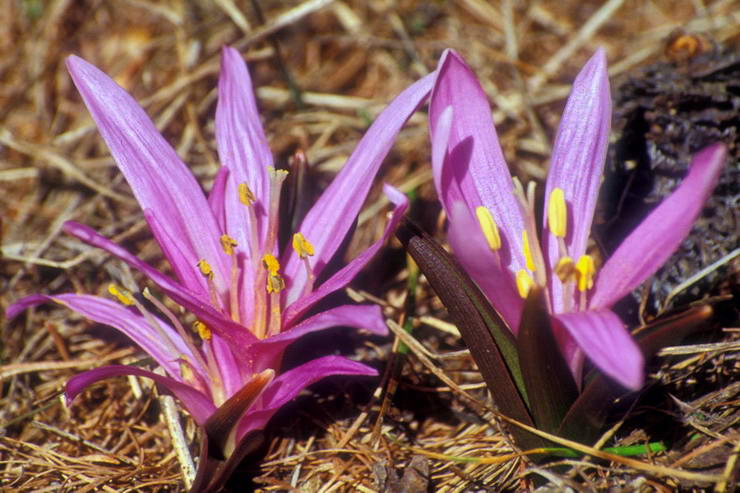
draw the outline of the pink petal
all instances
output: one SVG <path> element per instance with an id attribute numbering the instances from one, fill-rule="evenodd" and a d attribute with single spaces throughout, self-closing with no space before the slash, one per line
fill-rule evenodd
<path id="1" fill-rule="evenodd" d="M 180 377 L 179 359 L 185 356 L 196 371 L 203 375 L 207 374 L 205 369 L 200 367 L 191 350 L 175 330 L 162 320 L 154 317 L 172 345 L 165 343 L 156 328 L 150 325 L 146 318 L 133 309 L 129 309 L 118 303 L 98 296 L 70 294 L 63 294 L 54 296 L 34 295 L 22 299 L 10 306 L 7 313 L 9 318 L 16 316 L 20 311 L 45 302 L 57 302 L 93 321 L 113 327 L 124 333 L 160 364 L 169 374 L 175 377 Z"/>
<path id="2" fill-rule="evenodd" d="M 250 431 L 263 428 L 274 414 L 283 406 L 293 399 L 304 389 L 310 385 L 326 377 L 336 375 L 369 376 L 377 376 L 377 370 L 340 356 L 327 356 L 309 362 L 285 372 L 277 378 L 264 390 L 259 403 L 250 410 L 240 424 L 237 435 L 239 439 Z"/>
<path id="3" fill-rule="evenodd" d="M 720 143 L 708 147 L 699 152 L 693 159 L 689 172 L 677 189 L 644 219 L 620 245 L 607 261 L 598 275 L 589 306 L 596 308 L 604 308 L 609 307 L 636 287 L 655 272 L 673 253 L 687 235 L 716 184 L 727 157 L 727 147 Z"/>
<path id="4" fill-rule="evenodd" d="M 206 258 L 216 273 L 227 273 L 226 259 L 219 242 L 220 233 L 200 186 L 169 144 L 163 138 L 147 115 L 131 96 L 100 70 L 78 57 L 72 56 L 67 59 L 68 69 L 82 97 L 121 171 L 130 185 L 142 209 L 150 209 L 171 237 L 179 241 L 189 261 L 190 269 L 197 271 L 197 260 Z"/>
<path id="5" fill-rule="evenodd" d="M 210 301 L 204 300 L 201 296 L 178 284 L 171 279 L 128 252 L 123 248 L 86 226 L 75 222 L 67 221 L 64 226 L 65 232 L 91 245 L 105 250 L 134 268 L 140 271 L 159 286 L 170 298 L 194 314 L 214 332 L 228 341 L 238 358 L 244 350 L 258 339 L 246 328 L 225 317 L 210 305 Z"/>
<path id="6" fill-rule="evenodd" d="M 458 202 L 452 205 L 452 213 L 449 218 L 448 240 L 456 257 L 466 271 L 478 285 L 496 310 L 507 323 L 514 334 L 518 332 L 524 301 L 518 293 L 512 272 L 503 266 L 498 254 L 494 254 L 489 247 L 481 230 L 477 219 L 464 203 Z"/>
<path id="7" fill-rule="evenodd" d="M 553 189 L 557 187 L 563 189 L 568 209 L 568 227 L 566 243 L 570 257 L 576 260 L 585 253 L 604 167 L 611 119 L 611 102 L 605 51 L 600 48 L 582 69 L 575 81 L 560 123 L 552 154 L 545 195 L 545 208 Z M 560 257 L 558 243 L 547 228 L 547 211 L 544 215 L 545 224 L 544 247 L 551 269 L 555 267 Z M 568 311 L 571 307 L 563 306 L 563 284 L 553 275 L 550 289 L 554 313 Z M 573 289 L 572 282 L 567 288 Z"/>
<path id="8" fill-rule="evenodd" d="M 225 204 L 225 198 L 227 181 L 229 174 L 229 167 L 221 166 L 215 176 L 211 191 L 208 197 L 208 202 L 212 212 L 217 222 L 220 231 L 226 231 Z"/>
<path id="9" fill-rule="evenodd" d="M 225 45 L 222 51 L 222 63 L 219 81 L 219 94 L 216 115 L 216 134 L 219 156 L 223 166 L 230 170 L 230 176 L 227 182 L 225 194 L 226 232 L 238 242 L 238 248 L 249 258 L 262 255 L 261 249 L 267 233 L 267 213 L 270 197 L 270 186 L 267 168 L 273 165 L 273 159 L 261 123 L 248 70 L 239 52 Z M 246 206 L 240 202 L 238 188 L 241 183 L 246 184 L 257 199 L 253 206 L 256 218 L 260 245 L 252 245 L 251 236 L 252 227 Z"/>
<path id="10" fill-rule="evenodd" d="M 387 329 L 379 306 L 373 305 L 343 305 L 319 313 L 310 317 L 287 330 L 279 334 L 260 341 L 249 348 L 250 360 L 253 360 L 253 371 L 258 372 L 268 368 L 280 368 L 283 353 L 287 347 L 299 338 L 307 334 L 333 327 L 351 327 L 365 329 L 379 335 L 387 335 Z"/>
<path id="11" fill-rule="evenodd" d="M 438 123 L 444 122 L 443 113 L 451 106 L 453 112 L 447 147 L 447 155 L 442 166 L 435 162 L 435 178 L 438 194 L 449 215 L 451 205 L 461 196 L 471 211 L 482 204 L 491 210 L 499 228 L 504 248 L 508 253 L 503 257 L 504 266 L 515 272 L 525 266 L 521 243 L 521 237 L 524 226 L 521 208 L 513 193 L 512 179 L 499 144 L 487 97 L 471 70 L 458 54 L 453 51 L 446 51 L 438 67 L 439 74 L 430 99 L 430 132 L 433 144 L 437 147 L 438 132 L 443 134 L 448 130 L 443 126 L 438 128 Z"/>
<path id="12" fill-rule="evenodd" d="M 426 99 L 434 81 L 435 74 L 430 74 L 413 84 L 396 97 L 376 119 L 367 131 L 342 169 L 306 216 L 298 230 L 314 245 L 316 253 L 312 259 L 315 275 L 320 274 L 344 240 L 349 229 L 355 221 L 369 191 L 374 177 L 402 127 L 408 119 Z M 302 293 L 306 280 L 306 274 L 302 262 L 296 253 L 291 248 L 285 254 L 281 262 L 284 266 L 284 275 L 288 283 L 287 304 L 294 303 Z"/>
<path id="13" fill-rule="evenodd" d="M 644 382 L 644 359 L 639 348 L 616 314 L 608 310 L 591 311 L 570 313 L 554 315 L 555 320 L 564 326 L 582 350 L 601 371 L 629 389 L 634 390 L 640 389 Z"/>
<path id="14" fill-rule="evenodd" d="M 405 195 L 391 186 L 385 184 L 384 192 L 395 206 L 382 238 L 376 242 L 328 279 L 317 289 L 306 296 L 299 298 L 288 307 L 284 315 L 284 327 L 288 327 L 297 322 L 302 315 L 312 306 L 327 295 L 345 287 L 374 256 L 385 243 L 397 227 L 400 220 L 408 207 L 408 201 Z"/>
<path id="15" fill-rule="evenodd" d="M 72 401 L 88 386 L 100 380 L 123 375 L 133 375 L 151 379 L 168 390 L 179 399 L 199 426 L 203 426 L 208 418 L 215 410 L 215 406 L 209 398 L 195 388 L 174 379 L 132 366 L 118 365 L 111 365 L 84 372 L 73 377 L 68 381 L 65 387 L 65 393 L 67 405 L 71 405 Z"/>

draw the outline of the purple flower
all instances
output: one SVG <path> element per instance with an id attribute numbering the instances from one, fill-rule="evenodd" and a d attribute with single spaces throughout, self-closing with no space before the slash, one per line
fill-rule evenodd
<path id="1" fill-rule="evenodd" d="M 144 273 L 164 293 L 195 316 L 195 330 L 186 329 L 165 305 L 145 291 L 144 295 L 162 315 L 154 315 L 131 294 L 111 284 L 109 291 L 118 301 L 81 294 L 37 295 L 24 298 L 8 309 L 9 318 L 32 305 L 51 300 L 65 305 L 90 319 L 116 328 L 130 337 L 157 361 L 168 375 L 164 376 L 130 366 L 108 366 L 76 375 L 67 385 L 66 394 L 69 401 L 91 383 L 115 375 L 131 374 L 151 378 L 175 393 L 200 426 L 241 389 L 258 379 L 261 392 L 239 422 L 236 432 L 237 440 L 253 429 L 261 429 L 276 411 L 309 384 L 329 375 L 376 375 L 374 369 L 339 356 L 324 356 L 278 375 L 286 347 L 304 334 L 335 326 L 351 326 L 382 334 L 387 333 L 379 306 L 343 305 L 306 317 L 307 312 L 322 298 L 344 287 L 381 247 L 407 208 L 405 196 L 387 185 L 385 191 L 395 207 L 382 238 L 318 286 L 316 280 L 339 248 L 365 200 L 375 174 L 405 121 L 426 99 L 434 82 L 431 75 L 402 92 L 376 119 L 338 175 L 308 213 L 286 249 L 281 250 L 277 240 L 281 186 L 287 172 L 275 169 L 260 121 L 249 74 L 239 52 L 228 47 L 223 49 L 216 120 L 216 137 L 222 166 L 209 196 L 205 196 L 195 178 L 134 99 L 99 69 L 77 57 L 68 58 L 67 67 L 113 156 L 130 185 L 161 248 L 178 280 L 168 277 L 83 224 L 68 222 L 66 232 L 115 256 Z"/>
<path id="2" fill-rule="evenodd" d="M 430 102 L 430 125 L 435 185 L 449 219 L 448 239 L 456 255 L 513 331 L 517 333 L 525 297 L 533 284 L 545 288 L 556 338 L 576 378 L 580 382 L 584 354 L 605 373 L 632 390 L 642 386 L 644 379 L 644 357 L 611 306 L 655 272 L 669 257 L 689 231 L 718 178 L 726 156 L 726 148 L 719 143 L 698 152 L 683 183 L 636 228 L 598 271 L 587 247 L 608 144 L 611 108 L 605 53 L 600 49 L 586 64 L 575 81 L 555 140 L 546 188 L 542 229 L 537 227 L 534 188 L 524 189 L 517 179 L 512 180 L 499 145 L 486 96 L 471 70 L 457 54 L 448 51 L 440 62 Z"/>

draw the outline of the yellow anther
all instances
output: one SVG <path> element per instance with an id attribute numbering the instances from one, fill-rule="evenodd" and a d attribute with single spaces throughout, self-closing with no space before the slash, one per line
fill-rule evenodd
<path id="1" fill-rule="evenodd" d="M 522 230 L 522 246 L 527 268 L 533 272 L 537 269 L 533 258 L 530 246 L 529 241 L 528 235 L 526 230 Z"/>
<path id="2" fill-rule="evenodd" d="M 478 206 L 476 209 L 476 214 L 482 231 L 487 241 L 489 248 L 493 251 L 498 251 L 501 247 L 501 241 L 498 228 L 492 214 L 489 209 L 483 206 Z"/>
<path id="3" fill-rule="evenodd" d="M 286 178 L 288 174 L 288 170 L 283 170 L 277 169 L 270 165 L 267 170 L 269 176 L 271 180 L 275 180 L 281 182 Z"/>
<path id="4" fill-rule="evenodd" d="M 593 287 L 593 281 L 596 270 L 595 267 L 595 263 L 593 257 L 589 255 L 582 255 L 578 260 L 575 267 L 578 284 L 578 290 L 583 292 Z"/>
<path id="5" fill-rule="evenodd" d="M 564 238 L 567 232 L 567 206 L 565 200 L 564 191 L 560 188 L 554 188 L 550 195 L 548 207 L 548 226 L 553 235 Z"/>
<path id="6" fill-rule="evenodd" d="M 576 273 L 575 265 L 571 257 L 565 256 L 559 259 L 554 269 L 555 273 L 562 283 L 565 283 L 573 279 Z"/>
<path id="7" fill-rule="evenodd" d="M 197 265 L 202 275 L 207 278 L 212 279 L 214 274 L 212 269 L 210 265 L 205 259 L 202 259 L 198 261 Z"/>
<path id="8" fill-rule="evenodd" d="M 230 256 L 234 254 L 234 249 L 237 245 L 236 240 L 228 235 L 224 234 L 220 238 L 221 245 L 225 253 Z"/>
<path id="9" fill-rule="evenodd" d="M 180 358 L 179 363 L 179 368 L 182 379 L 187 382 L 191 382 L 195 381 L 195 375 L 191 366 L 190 363 Z"/>
<path id="10" fill-rule="evenodd" d="M 127 291 L 121 290 L 115 284 L 111 283 L 108 287 L 108 292 L 112 295 L 117 298 L 119 302 L 126 306 L 133 306 L 134 302 L 130 295 Z"/>
<path id="11" fill-rule="evenodd" d="M 285 283 L 282 277 L 278 274 L 270 274 L 268 277 L 266 286 L 268 293 L 278 293 L 285 288 Z"/>
<path id="12" fill-rule="evenodd" d="M 193 325 L 194 328 L 200 336 L 202 340 L 210 340 L 212 337 L 212 333 L 210 329 L 203 323 L 199 321 L 195 321 Z"/>
<path id="13" fill-rule="evenodd" d="M 306 258 L 314 255 L 314 248 L 312 244 L 306 239 L 302 233 L 298 232 L 293 235 L 292 245 L 296 253 L 302 258 Z"/>
<path id="14" fill-rule="evenodd" d="M 279 261 L 271 254 L 265 254 L 262 259 L 265 267 L 271 276 L 277 275 L 280 268 Z"/>
<path id="15" fill-rule="evenodd" d="M 516 283 L 519 295 L 524 299 L 526 299 L 532 286 L 534 286 L 534 281 L 530 274 L 528 273 L 526 269 L 520 269 L 516 274 Z"/>
<path id="16" fill-rule="evenodd" d="M 240 183 L 238 186 L 239 199 L 241 203 L 248 206 L 253 204 L 256 200 L 255 196 L 249 187 L 246 183 Z"/>

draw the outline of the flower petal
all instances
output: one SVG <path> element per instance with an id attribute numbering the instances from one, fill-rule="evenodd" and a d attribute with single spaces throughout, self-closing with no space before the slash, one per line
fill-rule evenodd
<path id="1" fill-rule="evenodd" d="M 634 390 L 641 388 L 644 382 L 644 358 L 639 348 L 616 314 L 608 310 L 590 311 L 561 314 L 553 316 L 557 321 L 564 326 L 582 350 L 601 371 L 629 389 Z"/>
<path id="2" fill-rule="evenodd" d="M 225 202 L 226 187 L 228 178 L 230 172 L 228 167 L 224 166 L 220 167 L 214 179 L 210 194 L 208 196 L 208 202 L 215 219 L 216 219 L 220 231 L 226 231 Z"/>
<path id="3" fill-rule="evenodd" d="M 563 189 L 568 211 L 568 229 L 565 240 L 569 256 L 575 260 L 585 253 L 604 167 L 611 119 L 611 103 L 605 51 L 600 48 L 585 65 L 575 80 L 560 123 L 553 150 L 546 188 L 546 207 L 553 188 Z M 560 257 L 558 241 L 549 231 L 547 223 L 547 214 L 544 215 L 546 233 L 543 238 L 544 248 L 552 272 Z M 554 313 L 569 311 L 570 307 L 563 306 L 563 284 L 553 275 L 550 285 Z M 567 285 L 567 289 L 573 289 L 572 283 Z"/>
<path id="4" fill-rule="evenodd" d="M 457 53 L 447 50 L 440 61 L 438 69 L 439 74 L 430 99 L 430 131 L 432 142 L 436 144 L 438 133 L 446 129 L 437 126 L 448 107 L 452 107 L 453 112 L 447 147 L 447 155 L 441 168 L 436 164 L 435 181 L 438 185 L 438 194 L 448 214 L 452 212 L 449 208 L 459 199 L 455 190 L 459 189 L 468 208 L 473 212 L 477 206 L 483 205 L 490 209 L 499 228 L 506 255 L 502 256 L 503 265 L 515 272 L 525 266 L 521 242 L 524 222 L 520 205 L 514 195 L 511 175 L 504 158 L 493 123 L 491 110 L 486 95 L 472 71 Z"/>
<path id="5" fill-rule="evenodd" d="M 243 354 L 243 350 L 256 341 L 257 339 L 247 328 L 225 317 L 211 306 L 209 301 L 205 301 L 197 294 L 182 286 L 127 251 L 122 247 L 102 236 L 91 228 L 76 222 L 68 221 L 64 226 L 65 232 L 93 246 L 103 249 L 141 272 L 154 282 L 173 300 L 194 314 L 214 332 L 228 341 L 237 357 Z"/>
<path id="6" fill-rule="evenodd" d="M 282 355 L 286 348 L 296 340 L 307 334 L 333 327 L 351 327 L 365 329 L 379 335 L 387 335 L 387 330 L 380 307 L 376 305 L 343 305 L 321 312 L 308 318 L 286 331 L 258 342 L 249 348 L 250 359 L 253 363 L 253 371 L 258 372 L 268 368 L 280 368 Z"/>
<path id="7" fill-rule="evenodd" d="M 208 259 L 216 273 L 228 273 L 226 260 L 219 243 L 220 232 L 202 191 L 198 183 L 170 145 L 166 142 L 144 111 L 130 95 L 99 69 L 78 57 L 72 56 L 67 59 L 67 66 L 72 78 L 121 171 L 130 185 L 142 209 L 150 209 L 171 238 L 175 238 L 182 243 L 182 250 L 189 260 L 189 268 L 197 272 L 196 262 L 202 258 Z"/>
<path id="8" fill-rule="evenodd" d="M 393 144 L 396 137 L 404 124 L 426 99 L 434 82 L 435 74 L 430 74 L 408 87 L 391 102 L 376 119 L 367 131 L 342 169 L 308 213 L 298 230 L 313 244 L 316 253 L 312 259 L 314 272 L 317 277 L 342 243 L 349 229 L 355 221 L 369 191 L 376 173 Z M 295 251 L 290 250 L 285 252 L 282 263 L 285 267 L 284 274 L 289 286 L 286 298 L 288 305 L 297 300 L 303 291 L 307 276 L 301 260 Z"/>
<path id="9" fill-rule="evenodd" d="M 385 243 L 396 228 L 403 215 L 408 207 L 408 200 L 404 194 L 391 186 L 385 184 L 384 192 L 395 206 L 382 237 L 322 284 L 319 288 L 307 295 L 297 299 L 293 304 L 289 305 L 285 313 L 283 326 L 288 327 L 297 322 L 306 311 L 317 302 L 326 296 L 346 286 L 357 274 L 374 256 Z"/>
<path id="10" fill-rule="evenodd" d="M 171 392 L 181 401 L 198 425 L 203 426 L 209 417 L 216 409 L 211 400 L 197 389 L 174 379 L 132 366 L 120 365 L 111 365 L 84 372 L 74 376 L 67 383 L 65 387 L 65 396 L 68 407 L 75 398 L 88 386 L 100 380 L 123 375 L 132 375 L 151 379 Z"/>
<path id="11" fill-rule="evenodd" d="M 222 51 L 221 68 L 215 126 L 219 157 L 223 166 L 230 169 L 230 176 L 227 182 L 225 196 L 226 232 L 236 240 L 239 248 L 249 258 L 262 255 L 261 249 L 267 233 L 267 215 L 270 197 L 270 187 L 267 169 L 273 165 L 273 158 L 260 120 L 250 76 L 245 63 L 238 51 L 225 45 Z M 241 203 L 238 187 L 243 182 L 255 196 L 254 211 L 257 224 L 253 226 L 245 204 Z M 253 227 L 257 227 L 260 245 L 251 245 L 251 232 Z"/>
<path id="12" fill-rule="evenodd" d="M 274 380 L 263 392 L 259 403 L 245 416 L 239 426 L 238 437 L 237 441 L 250 431 L 263 428 L 274 414 L 283 406 L 293 399 L 306 387 L 326 377 L 336 375 L 377 376 L 376 370 L 357 362 L 338 356 L 326 356 L 309 362 L 287 371 Z"/>
<path id="13" fill-rule="evenodd" d="M 620 245 L 607 261 L 598 275 L 589 306 L 596 308 L 605 308 L 610 306 L 635 288 L 644 280 L 653 274 L 673 253 L 687 235 L 716 184 L 727 157 L 727 147 L 723 144 L 715 144 L 704 149 L 694 156 L 688 173 L 678 188 L 645 218 Z"/>
<path id="14" fill-rule="evenodd" d="M 153 317 L 167 337 L 170 344 L 163 340 L 159 331 L 148 322 L 146 318 L 137 312 L 118 303 L 98 296 L 70 294 L 63 294 L 53 296 L 35 295 L 21 299 L 8 308 L 8 318 L 16 316 L 20 311 L 45 302 L 55 302 L 63 305 L 81 314 L 90 320 L 113 327 L 124 333 L 160 364 L 172 377 L 180 378 L 179 360 L 184 357 L 189 361 L 192 367 L 202 375 L 207 375 L 206 369 L 200 367 L 191 350 L 174 329 L 167 323 L 160 319 Z"/>
<path id="15" fill-rule="evenodd" d="M 517 290 L 512 272 L 503 266 L 500 255 L 491 251 L 482 232 L 477 219 L 464 203 L 458 202 L 452 205 L 448 231 L 448 240 L 455 255 L 466 271 L 485 294 L 489 301 L 495 309 L 506 322 L 514 334 L 518 333 L 524 302 Z"/>

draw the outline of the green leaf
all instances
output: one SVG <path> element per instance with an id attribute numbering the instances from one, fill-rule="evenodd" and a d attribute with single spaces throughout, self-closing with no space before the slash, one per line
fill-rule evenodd
<path id="1" fill-rule="evenodd" d="M 538 428 L 549 433 L 556 433 L 565 415 L 578 397 L 578 389 L 553 333 L 543 289 L 535 286 L 531 289 L 524 306 L 517 339 L 520 363 L 529 398 L 531 412 Z"/>
<path id="2" fill-rule="evenodd" d="M 490 305 L 481 291 L 453 258 L 439 244 L 406 219 L 395 233 L 423 272 L 449 312 L 477 364 L 499 410 L 505 415 L 530 426 L 534 426 L 528 407 L 525 388 L 513 335 L 501 318 Z M 519 429 L 511 429 L 512 433 L 521 447 L 531 448 L 543 445 L 541 439 Z"/>

